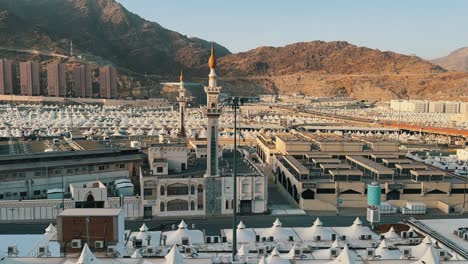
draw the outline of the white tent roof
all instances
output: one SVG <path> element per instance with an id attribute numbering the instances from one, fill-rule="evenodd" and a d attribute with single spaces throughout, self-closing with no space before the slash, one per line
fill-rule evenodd
<path id="1" fill-rule="evenodd" d="M 248 247 L 244 244 L 242 244 L 240 248 L 238 250 L 238 255 L 241 256 L 247 256 L 249 255 L 249 251 Z"/>
<path id="2" fill-rule="evenodd" d="M 276 247 L 272 250 L 271 255 L 267 257 L 266 262 L 269 264 L 288 264 L 292 263 L 288 260 L 283 258 L 279 255 L 279 252 Z"/>
<path id="3" fill-rule="evenodd" d="M 76 264 L 82 264 L 101 263 L 94 255 L 89 248 L 87 244 L 86 242 L 83 248 L 82 252 Z"/>
<path id="4" fill-rule="evenodd" d="M 400 259 L 402 255 L 401 254 L 400 250 L 395 250 L 389 249 L 389 245 L 386 239 L 384 239 L 380 244 L 376 250 L 375 249 L 375 254 L 376 256 L 380 256 L 380 259 Z"/>
<path id="5" fill-rule="evenodd" d="M 399 238 L 399 236 L 395 231 L 393 227 L 393 225 L 389 230 L 389 231 L 383 234 L 385 238 L 390 239 L 395 238 Z"/>
<path id="6" fill-rule="evenodd" d="M 192 244 L 202 244 L 204 243 L 204 239 L 203 234 L 200 230 L 190 230 L 187 228 L 187 224 L 182 220 L 180 224 L 178 226 L 178 230 L 173 231 L 169 231 L 162 233 L 167 236 L 166 244 L 169 245 L 178 245 L 182 244 L 182 238 L 186 237 L 187 238 L 189 239 L 189 243 Z"/>
<path id="7" fill-rule="evenodd" d="M 355 261 L 356 257 L 352 251 L 351 252 L 346 244 L 345 246 L 337 258 L 330 262 L 330 264 L 339 264 L 337 263 L 344 264 L 351 264 L 355 263 Z"/>
<path id="8" fill-rule="evenodd" d="M 169 252 L 165 257 L 166 262 L 165 260 L 164 264 L 184 264 L 184 260 L 177 247 L 177 246 L 174 245 Z"/>
<path id="9" fill-rule="evenodd" d="M 143 223 L 139 230 L 141 232 L 147 232 L 148 230 L 148 228 L 145 223 Z"/>
<path id="10" fill-rule="evenodd" d="M 438 250 L 435 248 L 431 246 L 430 246 L 426 251 L 422 257 L 417 261 L 415 263 L 419 264 L 423 263 L 424 264 L 438 264 L 440 263 L 440 259 Z"/>

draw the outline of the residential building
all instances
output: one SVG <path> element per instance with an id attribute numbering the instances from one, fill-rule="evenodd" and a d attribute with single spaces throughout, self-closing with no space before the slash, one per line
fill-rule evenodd
<path id="1" fill-rule="evenodd" d="M 67 81 L 66 68 L 64 64 L 56 62 L 52 62 L 47 65 L 47 81 L 48 95 L 56 97 L 67 97 Z"/>
<path id="2" fill-rule="evenodd" d="M 40 95 L 40 78 L 39 74 L 40 70 L 40 63 L 32 61 L 28 61 L 26 62 L 20 62 L 20 79 L 21 95 L 32 96 Z"/>
<path id="3" fill-rule="evenodd" d="M 4 95 L 13 94 L 13 85 L 14 81 L 13 68 L 13 61 L 9 60 L 0 59 L 0 95 Z"/>
<path id="4" fill-rule="evenodd" d="M 100 86 L 100 97 L 109 99 L 118 97 L 117 96 L 117 72 L 115 68 L 109 67 L 101 67 L 100 70 L 99 80 Z"/>

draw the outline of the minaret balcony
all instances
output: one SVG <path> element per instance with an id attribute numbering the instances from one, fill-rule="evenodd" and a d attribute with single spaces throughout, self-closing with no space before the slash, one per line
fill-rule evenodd
<path id="1" fill-rule="evenodd" d="M 209 114 L 220 114 L 222 113 L 222 109 L 218 108 L 214 109 L 207 108 L 209 109 L 206 109 L 206 113 Z"/>

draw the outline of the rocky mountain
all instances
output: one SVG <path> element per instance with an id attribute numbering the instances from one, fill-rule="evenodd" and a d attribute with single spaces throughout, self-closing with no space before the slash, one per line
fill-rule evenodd
<path id="1" fill-rule="evenodd" d="M 89 54 L 103 58 L 119 66 L 135 72 L 162 75 L 173 74 L 180 71 L 180 68 L 193 71 L 199 69 L 199 65 L 204 65 L 209 55 L 210 42 L 201 39 L 188 37 L 167 29 L 156 23 L 145 20 L 127 10 L 121 5 L 113 0 L 1 0 L 0 5 L 1 18 L 0 28 L 8 28 L 6 32 L 1 31 L 0 47 L 9 47 L 34 48 L 40 50 L 54 50 L 68 55 L 69 44 L 72 39 L 76 53 Z M 220 58 L 230 53 L 225 47 L 215 45 Z"/>
<path id="2" fill-rule="evenodd" d="M 262 47 L 245 52 L 226 56 L 221 59 L 218 64 L 221 70 L 225 71 L 228 75 L 255 76 L 263 75 L 272 76 L 297 73 L 297 72 L 308 71 L 326 74 L 388 74 L 411 73 L 435 73 L 446 72 L 442 67 L 436 66 L 415 56 L 407 56 L 391 52 L 384 52 L 363 47 L 358 47 L 343 41 L 326 42 L 322 41 L 297 43 L 278 48 L 270 47 Z"/>
<path id="3" fill-rule="evenodd" d="M 182 68 L 190 80 L 205 83 L 208 72 L 207 63 L 210 42 L 196 38 L 191 38 L 167 29 L 156 23 L 148 21 L 130 12 L 114 0 L 0 0 L 0 57 L 16 56 L 15 59 L 25 59 L 24 51 L 20 56 L 10 49 L 32 49 L 39 52 L 32 53 L 31 57 L 44 56 L 44 53 L 54 53 L 69 54 L 70 41 L 73 41 L 74 51 L 90 63 L 98 65 L 111 63 L 118 67 L 122 77 L 118 82 L 122 84 L 119 91 L 123 96 L 134 95 L 135 86 L 141 92 L 146 87 L 154 87 L 162 80 L 177 80 L 178 71 Z M 356 98 L 382 100 L 394 98 L 457 98 L 468 94 L 468 74 L 448 72 L 443 68 L 414 56 L 409 56 L 356 46 L 343 41 L 330 42 L 314 41 L 288 45 L 284 47 L 262 47 L 245 52 L 232 54 L 225 48 L 215 43 L 215 47 L 218 63 L 217 71 L 225 92 L 246 95 L 257 95 L 263 93 L 285 94 L 295 92 L 319 96 L 349 95 Z M 154 88 L 145 94 L 158 95 Z"/>
<path id="4" fill-rule="evenodd" d="M 448 56 L 432 60 L 433 63 L 445 68 L 446 69 L 454 71 L 468 72 L 468 47 L 464 47 L 456 50 L 450 53 Z"/>

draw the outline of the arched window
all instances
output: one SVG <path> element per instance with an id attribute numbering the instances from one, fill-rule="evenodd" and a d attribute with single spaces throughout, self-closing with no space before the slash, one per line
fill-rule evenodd
<path id="1" fill-rule="evenodd" d="M 225 202 L 225 209 L 229 209 L 229 202 L 227 199 Z"/>
<path id="2" fill-rule="evenodd" d="M 162 185 L 160 188 L 160 195 L 165 195 L 165 187 Z"/>
<path id="3" fill-rule="evenodd" d="M 231 202 L 231 209 L 234 209 L 234 199 L 232 199 Z"/>
<path id="4" fill-rule="evenodd" d="M 193 185 L 191 185 L 191 193 L 192 195 L 195 194 L 195 186 Z"/>
<path id="5" fill-rule="evenodd" d="M 197 191 L 199 192 L 197 193 L 203 193 L 203 185 L 199 184 L 198 187 Z"/>
<path id="6" fill-rule="evenodd" d="M 193 200 L 191 201 L 190 210 L 195 210 L 195 202 Z"/>
<path id="7" fill-rule="evenodd" d="M 160 205 L 160 211 L 163 212 L 165 211 L 165 206 L 164 202 L 161 202 Z"/>

